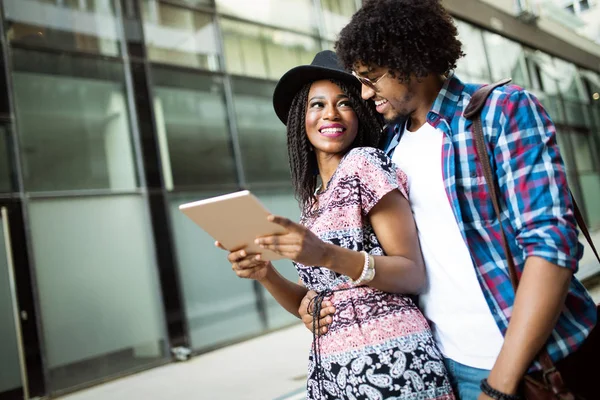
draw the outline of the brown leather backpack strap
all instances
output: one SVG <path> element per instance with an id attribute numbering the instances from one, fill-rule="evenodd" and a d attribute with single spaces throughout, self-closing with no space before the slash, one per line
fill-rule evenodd
<path id="1" fill-rule="evenodd" d="M 506 258 L 512 285 L 515 292 L 518 286 L 518 277 L 516 268 L 506 235 L 501 222 L 501 215 L 498 192 L 497 183 L 491 168 L 489 157 L 483 134 L 482 123 L 478 115 L 473 121 L 473 137 L 478 158 L 483 170 L 485 179 L 490 195 L 495 213 L 500 227 L 502 243 Z"/>
<path id="2" fill-rule="evenodd" d="M 508 83 L 512 80 L 507 78 L 490 85 L 487 85 L 480 88 L 472 95 L 471 99 L 464 112 L 464 116 L 473 121 L 473 136 L 478 158 L 483 170 L 486 182 L 497 218 L 500 226 L 502 243 L 507 262 L 512 285 L 515 293 L 518 285 L 518 276 L 506 235 L 501 223 L 501 216 L 497 184 L 490 164 L 488 152 L 483 131 L 482 122 L 480 116 L 481 111 L 487 99 L 493 90 Z"/>
<path id="3" fill-rule="evenodd" d="M 504 79 L 489 85 L 483 86 L 476 91 L 471 97 L 471 99 L 464 112 L 464 116 L 468 119 L 474 120 L 478 116 L 486 102 L 487 99 L 493 90 L 498 87 L 503 86 L 511 82 L 512 79 L 508 78 Z"/>
<path id="4" fill-rule="evenodd" d="M 564 399 L 573 398 L 573 397 L 566 385 L 560 372 L 556 367 L 549 354 L 546 347 L 543 347 L 538 356 L 538 360 L 542 366 L 542 377 L 545 383 L 551 387 L 555 395 L 564 395 Z"/>

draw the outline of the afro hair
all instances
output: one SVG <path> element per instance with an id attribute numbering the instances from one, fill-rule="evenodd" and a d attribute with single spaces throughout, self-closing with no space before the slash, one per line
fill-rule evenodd
<path id="1" fill-rule="evenodd" d="M 458 32 L 453 20 L 438 0 L 367 0 L 362 8 L 355 13 L 348 25 L 343 28 L 335 45 L 337 55 L 347 69 L 355 69 L 358 63 L 370 66 L 387 67 L 392 75 L 403 81 L 408 81 L 413 76 L 421 78 L 431 74 L 445 74 L 456 68 L 456 61 L 464 55 L 461 42 L 457 38 Z"/>

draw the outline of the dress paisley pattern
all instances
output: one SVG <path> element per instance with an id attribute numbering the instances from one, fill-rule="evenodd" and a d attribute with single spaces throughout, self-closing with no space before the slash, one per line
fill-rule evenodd
<path id="1" fill-rule="evenodd" d="M 365 286 L 350 289 L 350 278 L 322 267 L 294 264 L 306 288 L 320 292 L 332 292 L 325 298 L 332 302 L 336 309 L 329 331 L 318 339 L 318 366 L 312 349 L 310 354 L 307 388 L 307 400 L 342 399 L 397 400 L 454 399 L 441 354 L 436 346 L 427 322 L 409 296 L 387 293 Z M 408 199 L 406 175 L 396 167 L 384 153 L 374 148 L 355 148 L 342 159 L 327 188 L 318 195 L 318 202 L 311 210 L 302 212 L 301 223 L 326 242 L 357 251 L 366 251 L 374 255 L 384 255 L 383 250 L 366 216 L 383 196 L 397 188 Z"/>

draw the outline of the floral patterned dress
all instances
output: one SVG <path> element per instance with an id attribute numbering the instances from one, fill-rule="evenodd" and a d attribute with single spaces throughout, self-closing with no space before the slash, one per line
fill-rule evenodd
<path id="1" fill-rule="evenodd" d="M 454 399 L 441 355 L 436 346 L 427 322 L 410 297 L 385 292 L 365 286 L 351 289 L 350 278 L 319 266 L 306 266 L 295 263 L 299 276 L 308 289 L 327 293 L 325 298 L 333 303 L 336 309 L 329 331 L 314 343 L 309 358 L 307 398 L 316 400 L 331 399 L 367 399 L 371 400 L 396 399 L 401 400 Z M 301 223 L 326 242 L 357 251 L 366 251 L 373 255 L 384 255 L 383 250 L 366 216 L 382 197 L 393 190 L 399 189 L 404 196 L 408 198 L 406 177 L 383 152 L 372 148 L 357 148 L 350 151 L 341 161 L 326 190 L 319 194 L 317 204 L 309 211 L 303 213 Z"/>

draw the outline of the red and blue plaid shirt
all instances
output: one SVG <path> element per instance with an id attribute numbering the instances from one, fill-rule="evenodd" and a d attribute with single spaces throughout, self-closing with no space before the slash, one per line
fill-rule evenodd
<path id="1" fill-rule="evenodd" d="M 511 85 L 495 89 L 488 99 L 481 116 L 492 167 L 498 180 L 501 196 L 501 220 L 509 241 L 517 270 L 520 275 L 528 256 L 537 256 L 576 272 L 584 247 L 579 243 L 572 203 L 568 190 L 565 169 L 557 144 L 554 124 L 538 100 L 531 94 L 519 87 Z M 442 153 L 442 171 L 446 192 L 460 230 L 476 268 L 477 277 L 488 305 L 501 332 L 505 334 L 512 309 L 514 294 L 501 242 L 501 233 L 481 166 L 477 161 L 471 121 L 463 115 L 471 96 L 480 86 L 463 83 L 453 75 L 445 83 L 427 116 L 427 122 L 444 133 Z M 579 347 L 596 323 L 595 304 L 581 283 L 573 277 L 564 309 L 548 342 L 548 352 L 554 360 L 562 359 Z M 390 157 L 401 138 L 404 124 L 398 124 L 389 130 L 384 149 Z"/>

